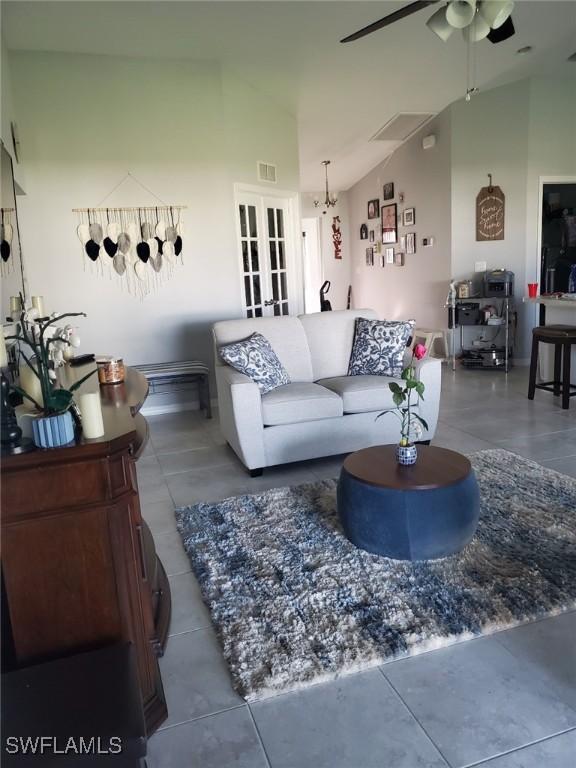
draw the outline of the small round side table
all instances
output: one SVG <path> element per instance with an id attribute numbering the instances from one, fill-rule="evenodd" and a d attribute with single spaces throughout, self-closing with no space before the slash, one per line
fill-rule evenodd
<path id="1" fill-rule="evenodd" d="M 343 465 L 338 483 L 337 500 L 338 511 L 346 536 L 358 547 L 373 553 L 400 560 L 423 560 L 441 558 L 458 552 L 472 539 L 478 523 L 480 507 L 477 481 L 469 460 L 460 454 L 443 448 L 419 445 L 417 463 L 411 466 L 401 466 L 396 462 L 394 445 L 386 445 L 363 449 L 348 456 Z"/>

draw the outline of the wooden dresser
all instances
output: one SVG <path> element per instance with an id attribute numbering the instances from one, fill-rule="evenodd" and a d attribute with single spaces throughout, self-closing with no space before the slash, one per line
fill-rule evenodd
<path id="1" fill-rule="evenodd" d="M 157 657 L 163 654 L 170 618 L 170 593 L 165 571 L 156 555 L 151 534 L 141 515 L 135 464 L 148 439 L 148 426 L 139 411 L 148 394 L 148 383 L 140 372 L 128 368 L 125 383 L 100 388 L 106 435 L 96 440 L 80 440 L 77 445 L 2 458 L 1 476 L 2 584 L 5 612 L 3 625 L 4 669 L 13 669 L 122 641 L 134 644 L 148 735 L 168 716 Z M 92 365 L 65 370 L 63 385 L 86 374 Z M 80 391 L 99 391 L 96 375 L 83 385 Z"/>

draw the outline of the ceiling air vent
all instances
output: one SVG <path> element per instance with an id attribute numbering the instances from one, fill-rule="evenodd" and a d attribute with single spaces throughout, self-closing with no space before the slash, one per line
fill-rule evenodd
<path id="1" fill-rule="evenodd" d="M 259 161 L 257 164 L 258 176 L 258 180 L 270 183 L 276 183 L 277 179 L 277 166 L 275 165 Z"/>
<path id="2" fill-rule="evenodd" d="M 435 116 L 433 113 L 413 113 L 403 112 L 397 114 L 380 129 L 371 139 L 371 141 L 405 141 L 427 122 Z"/>

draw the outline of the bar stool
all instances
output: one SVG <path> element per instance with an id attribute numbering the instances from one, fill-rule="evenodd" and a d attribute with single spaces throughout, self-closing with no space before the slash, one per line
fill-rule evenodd
<path id="1" fill-rule="evenodd" d="M 535 327 L 532 332 L 533 336 L 529 380 L 528 398 L 534 400 L 535 390 L 540 389 L 551 392 L 557 396 L 562 395 L 562 409 L 569 409 L 569 398 L 576 395 L 576 386 L 570 383 L 571 369 L 571 346 L 576 343 L 576 326 L 557 325 Z M 536 384 L 536 379 L 539 356 L 539 342 L 555 345 L 554 358 L 554 380 Z"/>

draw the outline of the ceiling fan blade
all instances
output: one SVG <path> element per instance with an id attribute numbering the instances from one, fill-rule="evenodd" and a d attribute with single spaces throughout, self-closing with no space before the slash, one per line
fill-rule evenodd
<path id="1" fill-rule="evenodd" d="M 345 43 L 357 40 L 363 37 L 421 10 L 422 9 L 439 2 L 439 0 L 418 0 L 402 8 L 373 23 L 342 39 L 340 42 Z"/>
<path id="2" fill-rule="evenodd" d="M 494 44 L 507 40 L 515 34 L 515 28 L 511 17 L 508 18 L 501 26 L 496 29 L 492 29 L 487 36 L 487 39 Z"/>

